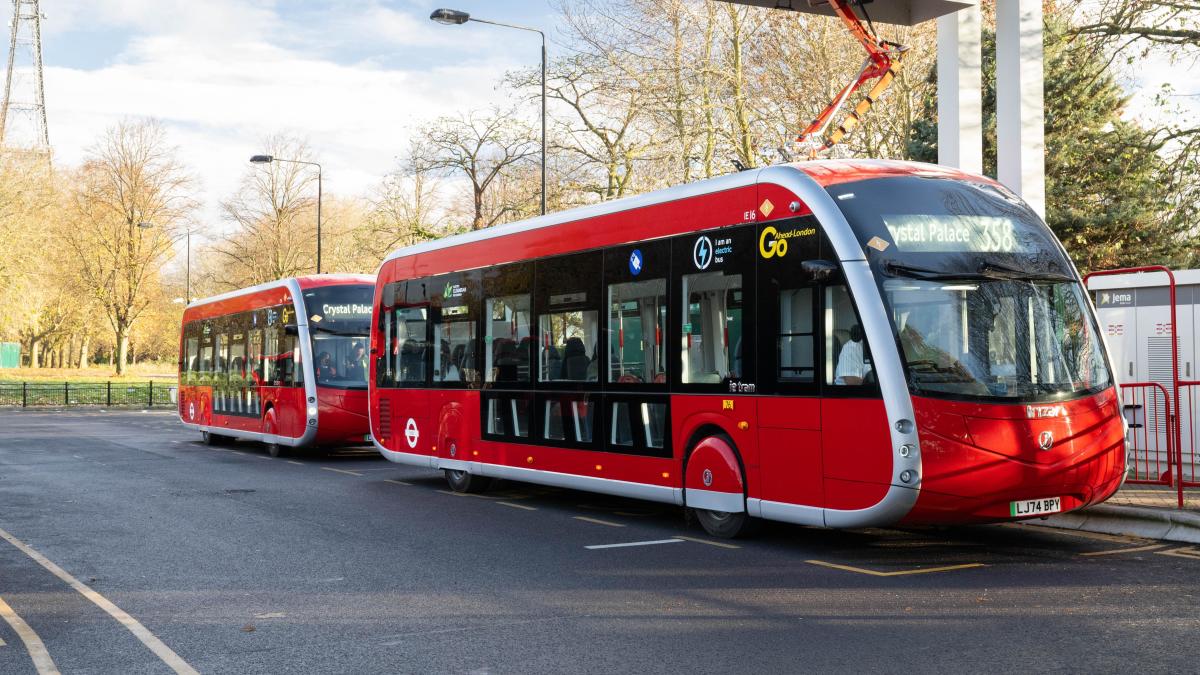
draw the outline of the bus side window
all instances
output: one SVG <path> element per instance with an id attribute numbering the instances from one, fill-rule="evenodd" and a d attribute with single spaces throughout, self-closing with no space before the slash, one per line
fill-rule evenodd
<path id="1" fill-rule="evenodd" d="M 826 350 L 825 367 L 825 384 L 837 386 L 852 386 L 875 382 L 875 375 L 867 341 L 846 286 L 842 285 L 832 285 L 824 288 L 824 305 Z"/>
<path id="2" fill-rule="evenodd" d="M 193 384 L 198 369 L 199 353 L 199 345 L 200 341 L 198 333 L 199 325 L 195 322 L 187 325 L 185 333 L 186 338 L 183 363 L 181 365 L 181 380 L 186 384 Z"/>
<path id="3" fill-rule="evenodd" d="M 683 367 L 681 375 L 683 383 L 719 383 L 727 379 L 742 378 L 743 345 L 742 274 L 711 273 L 683 275 L 682 292 L 684 314 L 683 337 Z"/>
<path id="4" fill-rule="evenodd" d="M 665 332 L 667 311 L 666 278 L 608 285 L 609 329 L 609 369 L 608 382 L 626 384 L 663 383 L 666 379 L 666 365 L 663 336 Z"/>
<path id="5" fill-rule="evenodd" d="M 813 312 L 815 289 L 810 287 L 780 289 L 778 299 L 779 309 L 777 378 L 779 382 L 789 382 L 812 383 L 816 381 L 815 364 L 815 335 Z"/>

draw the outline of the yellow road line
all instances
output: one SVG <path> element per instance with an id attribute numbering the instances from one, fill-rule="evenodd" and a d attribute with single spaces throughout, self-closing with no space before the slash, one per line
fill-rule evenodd
<path id="1" fill-rule="evenodd" d="M 1101 556 L 1148 551 L 1165 547 L 1165 544 L 1155 544 L 1157 545 L 1152 545 L 1121 549 L 1095 552 L 1091 552 L 1081 553 L 1080 555 L 1089 557 L 1094 556 Z"/>
<path id="2" fill-rule="evenodd" d="M 574 519 L 586 522 L 614 527 L 625 527 L 625 525 L 583 516 L 575 516 Z"/>
<path id="3" fill-rule="evenodd" d="M 6 646 L 6 642 L 1 638 L 0 639 L 0 647 Z"/>
<path id="4" fill-rule="evenodd" d="M 538 508 L 529 506 L 500 501 L 497 504 L 519 509 L 531 511 L 536 511 Z"/>
<path id="5" fill-rule="evenodd" d="M 675 538 L 697 543 L 699 543 L 722 548 L 731 549 L 740 549 L 740 546 L 731 544 L 686 536 L 676 535 Z"/>
<path id="6" fill-rule="evenodd" d="M 413 484 L 411 483 L 394 479 L 386 479 L 382 482 L 385 482 L 405 486 L 410 486 Z"/>
<path id="7" fill-rule="evenodd" d="M 357 472 L 329 467 L 321 467 L 322 470 L 344 474 L 354 476 L 361 477 L 363 474 Z"/>
<path id="8" fill-rule="evenodd" d="M 880 577 L 890 577 L 943 572 L 982 567 L 987 566 L 980 563 L 975 563 L 929 568 L 883 572 L 845 565 L 816 560 L 806 560 L 810 564 L 846 571 Z"/>
<path id="9" fill-rule="evenodd" d="M 197 671 L 189 665 L 177 654 L 156 637 L 143 625 L 103 596 L 76 579 L 61 568 L 38 552 L 14 537 L 6 531 L 0 528 L 0 536 L 98 606 L 124 626 L 170 668 L 181 675 L 199 675 Z"/>
<path id="10" fill-rule="evenodd" d="M 61 675 L 43 642 L 37 634 L 4 600 L 0 597 L 0 616 L 12 627 L 24 644 L 39 675 Z"/>
<path id="11" fill-rule="evenodd" d="M 1196 560 L 1200 560 L 1200 549 L 1193 547 L 1184 547 L 1169 550 L 1167 551 L 1158 551 L 1157 554 L 1191 559 Z"/>

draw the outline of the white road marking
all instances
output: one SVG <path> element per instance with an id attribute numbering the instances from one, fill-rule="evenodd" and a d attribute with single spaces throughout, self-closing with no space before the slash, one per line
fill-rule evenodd
<path id="1" fill-rule="evenodd" d="M 411 486 L 412 483 L 394 479 L 385 479 L 383 482 L 395 484 L 405 486 Z"/>
<path id="2" fill-rule="evenodd" d="M 60 675 L 60 673 L 41 639 L 37 633 L 0 597 L 0 616 L 9 624 L 22 640 L 39 675 Z"/>
<path id="3" fill-rule="evenodd" d="M 320 467 L 324 470 L 348 475 L 361 477 L 363 475 L 357 472 L 346 470 L 329 467 Z"/>
<path id="4" fill-rule="evenodd" d="M 625 527 L 625 525 L 623 524 L 611 522 L 584 516 L 573 516 L 574 519 L 595 524 L 603 525 L 613 527 Z"/>
<path id="5" fill-rule="evenodd" d="M 76 579 L 60 567 L 29 546 L 14 537 L 5 530 L 0 529 L 0 536 L 98 606 L 124 626 L 168 666 L 180 675 L 199 675 L 199 673 L 154 635 L 143 625 L 103 596 Z"/>
<path id="6" fill-rule="evenodd" d="M 498 501 L 497 504 L 524 510 L 534 511 L 538 508 L 525 505 L 517 504 L 508 502 Z"/>
<path id="7" fill-rule="evenodd" d="M 682 539 L 673 538 L 671 539 L 658 540 L 610 544 L 585 546 L 584 548 L 590 550 L 642 546 L 678 543 L 685 543 Z"/>

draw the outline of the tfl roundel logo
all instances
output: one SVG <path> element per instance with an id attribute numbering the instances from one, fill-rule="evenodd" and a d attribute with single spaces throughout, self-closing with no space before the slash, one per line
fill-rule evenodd
<path id="1" fill-rule="evenodd" d="M 693 256 L 693 260 L 697 269 L 703 270 L 710 266 L 713 259 L 713 245 L 711 239 L 707 236 L 702 236 L 695 241 Z"/>
<path id="2" fill-rule="evenodd" d="M 629 270 L 632 275 L 636 276 L 640 274 L 643 268 L 643 255 L 639 248 L 632 251 L 629 260 Z"/>

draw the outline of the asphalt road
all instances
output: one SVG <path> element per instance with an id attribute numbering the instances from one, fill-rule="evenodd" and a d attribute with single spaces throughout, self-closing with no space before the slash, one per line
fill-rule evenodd
<path id="1" fill-rule="evenodd" d="M 768 524 L 753 540 L 712 541 L 677 508 L 507 482 L 482 497 L 453 495 L 437 473 L 388 464 L 368 450 L 275 460 L 251 443 L 209 449 L 165 412 L 0 412 L 0 559 L 0 674 L 48 673 L 48 660 L 63 673 L 168 673 L 173 665 L 206 673 L 915 672 L 1196 672 L 1195 636 L 1200 629 L 1200 548 L 1019 525 L 962 528 L 832 531 Z M 604 548 L 587 547 L 657 540 L 666 543 Z"/>

